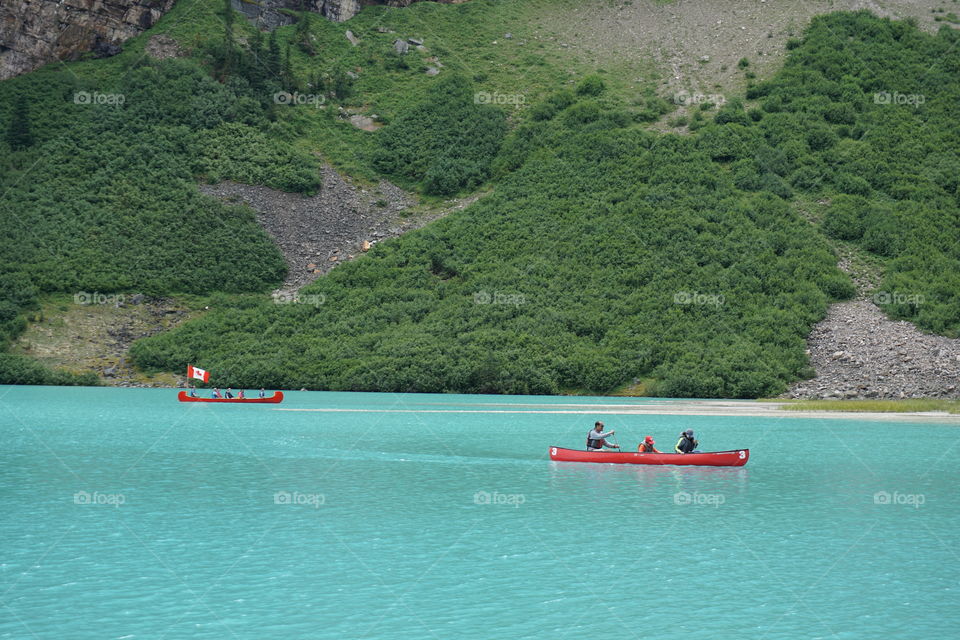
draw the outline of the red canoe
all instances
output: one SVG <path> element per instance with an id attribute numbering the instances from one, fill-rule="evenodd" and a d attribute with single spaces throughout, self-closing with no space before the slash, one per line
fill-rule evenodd
<path id="1" fill-rule="evenodd" d="M 181 402 L 201 402 L 224 403 L 280 403 L 283 399 L 283 392 L 277 391 L 272 396 L 263 398 L 256 397 L 252 398 L 216 398 L 192 397 L 185 391 L 178 392 L 178 400 Z"/>
<path id="2" fill-rule="evenodd" d="M 681 454 L 673 453 L 651 453 L 577 450 L 558 447 L 550 447 L 550 460 L 569 462 L 583 462 L 625 464 L 670 465 L 723 466 L 742 466 L 746 464 L 749 458 L 749 449 L 715 452 Z"/>

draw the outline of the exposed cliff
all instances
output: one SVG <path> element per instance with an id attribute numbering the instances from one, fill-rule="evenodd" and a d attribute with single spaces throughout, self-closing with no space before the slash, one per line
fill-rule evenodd
<path id="1" fill-rule="evenodd" d="M 173 6 L 175 0 L 4 0 L 0 5 L 0 79 L 10 78 L 56 60 L 72 60 L 89 51 L 102 56 L 117 54 L 122 42 L 150 27 Z"/>
<path id="2" fill-rule="evenodd" d="M 177 0 L 4 0 L 0 5 L 0 81 L 21 74 L 57 60 L 74 60 L 89 51 L 102 57 L 119 53 L 121 42 L 150 28 Z M 377 5 L 404 7 L 420 0 L 232 0 L 234 8 L 260 24 L 261 28 L 271 29 L 294 21 L 278 9 L 312 10 L 337 23 L 353 18 L 364 6 Z M 459 3 L 467 0 L 432 0 L 447 3 Z"/>

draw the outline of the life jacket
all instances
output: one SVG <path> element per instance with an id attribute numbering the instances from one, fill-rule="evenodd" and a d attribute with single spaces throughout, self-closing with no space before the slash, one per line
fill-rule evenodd
<path id="1" fill-rule="evenodd" d="M 641 452 L 655 452 L 655 447 L 644 442 L 639 444 L 638 451 Z"/>
<path id="2" fill-rule="evenodd" d="M 596 432 L 592 430 L 587 436 L 586 447 L 589 449 L 602 449 L 605 443 L 605 439 L 601 438 L 595 438 L 591 435 Z"/>
<path id="3" fill-rule="evenodd" d="M 684 453 L 689 453 L 695 449 L 697 444 L 696 440 L 689 438 L 688 439 L 685 434 L 680 437 L 674 449 Z"/>

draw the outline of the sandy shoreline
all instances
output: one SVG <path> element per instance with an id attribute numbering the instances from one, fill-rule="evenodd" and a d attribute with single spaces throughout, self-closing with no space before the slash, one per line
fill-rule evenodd
<path id="1" fill-rule="evenodd" d="M 608 403 L 598 404 L 576 403 L 549 404 L 525 403 L 521 404 L 501 403 L 449 403 L 449 408 L 422 408 L 426 406 L 439 406 L 441 403 L 422 403 L 412 402 L 417 408 L 371 409 L 355 408 L 295 408 L 275 407 L 275 411 L 289 411 L 347 413 L 474 413 L 507 414 L 526 413 L 604 415 L 671 415 L 765 417 L 771 418 L 846 419 L 873 421 L 935 422 L 960 425 L 960 415 L 953 415 L 943 412 L 900 412 L 794 411 L 780 408 L 787 403 L 719 400 L 660 400 L 652 399 L 649 404 L 626 404 Z"/>

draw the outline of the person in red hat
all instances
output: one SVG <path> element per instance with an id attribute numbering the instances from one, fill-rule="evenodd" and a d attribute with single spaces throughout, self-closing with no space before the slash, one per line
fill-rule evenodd
<path id="1" fill-rule="evenodd" d="M 652 436 L 647 435 L 643 442 L 639 444 L 638 448 L 638 452 L 644 452 L 661 453 L 654 447 L 655 441 Z"/>

